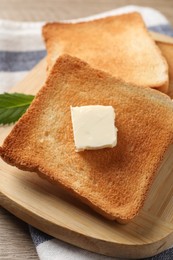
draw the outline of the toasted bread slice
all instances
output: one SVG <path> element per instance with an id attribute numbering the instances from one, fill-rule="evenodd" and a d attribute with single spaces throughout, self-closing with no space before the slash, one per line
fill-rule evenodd
<path id="1" fill-rule="evenodd" d="M 157 41 L 157 45 L 158 45 L 162 53 L 166 59 L 169 67 L 169 85 L 167 94 L 172 98 L 173 98 L 173 43 L 169 43 L 161 42 Z"/>
<path id="2" fill-rule="evenodd" d="M 89 63 L 93 67 L 109 73 L 114 76 L 122 79 L 126 82 L 146 87 L 156 88 L 166 93 L 168 88 L 168 66 L 158 47 L 152 39 L 147 30 L 140 14 L 136 13 L 132 13 L 111 17 L 105 18 L 93 21 L 74 24 L 58 23 L 48 23 L 43 28 L 43 34 L 48 52 L 48 56 L 47 60 L 49 69 L 53 66 L 58 56 L 65 53 L 79 58 Z"/>
<path id="3" fill-rule="evenodd" d="M 46 83 L 36 96 L 33 102 L 27 111 L 14 127 L 12 131 L 6 139 L 0 150 L 1 157 L 8 163 L 16 166 L 24 170 L 34 171 L 58 185 L 62 185 L 66 189 L 101 214 L 109 219 L 116 220 L 120 222 L 127 222 L 137 215 L 145 200 L 149 188 L 153 180 L 161 161 L 168 146 L 173 140 L 173 103 L 168 96 L 153 89 L 143 88 L 127 84 L 101 71 L 93 69 L 86 63 L 76 58 L 65 55 L 57 60 L 50 74 Z M 72 125 L 70 111 L 70 106 L 97 105 L 110 105 L 114 107 L 116 111 L 116 125 L 118 129 L 118 142 L 117 147 L 91 151 L 75 152 Z"/>

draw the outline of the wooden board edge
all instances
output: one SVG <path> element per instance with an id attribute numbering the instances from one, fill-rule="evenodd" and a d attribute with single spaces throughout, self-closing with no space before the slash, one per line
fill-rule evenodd
<path id="1" fill-rule="evenodd" d="M 158 42 L 173 44 L 173 37 L 171 37 L 167 35 L 151 31 L 149 31 L 150 34 L 154 41 Z"/>
<path id="2" fill-rule="evenodd" d="M 83 249 L 99 254 L 114 257 L 126 258 L 131 259 L 138 259 L 142 258 L 151 257 L 160 253 L 172 246 L 173 236 L 173 231 L 165 237 L 159 240 L 152 243 L 128 245 L 123 244 L 115 243 L 86 236 L 84 234 L 80 234 L 74 231 L 61 226 L 56 225 L 38 215 L 31 212 L 27 209 L 13 201 L 1 192 L 0 193 L 0 205 L 8 211 L 20 219 L 38 229 L 48 234 L 49 235 L 68 243 Z M 54 231 L 50 233 L 50 229 Z"/>

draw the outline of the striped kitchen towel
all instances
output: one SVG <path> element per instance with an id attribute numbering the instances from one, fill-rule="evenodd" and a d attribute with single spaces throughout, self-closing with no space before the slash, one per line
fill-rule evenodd
<path id="1" fill-rule="evenodd" d="M 41 35 L 41 28 L 44 22 L 28 23 L 21 22 L 3 21 L 1 19 L 0 24 L 0 93 L 7 91 L 24 77 L 28 72 L 31 69 L 46 55 L 45 47 Z M 83 260 L 96 259 L 101 260 L 116 259 L 109 257 L 103 256 L 89 252 L 68 244 L 52 237 L 30 226 L 29 228 L 31 236 L 36 247 L 40 260 L 63 260 L 67 259 L 74 260 Z M 135 11 L 137 11 L 141 13 L 148 28 L 151 30 L 173 36 L 173 30 L 164 16 L 157 11 L 150 8 L 133 6 L 128 6 L 110 11 L 90 17 L 69 21 L 72 22 L 85 21 L 113 15 Z M 173 259 L 173 248 L 171 248 L 156 256 L 147 259 L 160 260 L 169 260 Z"/>

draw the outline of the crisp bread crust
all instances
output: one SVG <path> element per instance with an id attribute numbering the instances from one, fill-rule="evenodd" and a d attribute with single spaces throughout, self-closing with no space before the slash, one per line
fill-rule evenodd
<path id="1" fill-rule="evenodd" d="M 168 96 L 150 88 L 143 88 L 127 84 L 122 81 L 112 77 L 108 74 L 92 68 L 86 63 L 76 58 L 66 55 L 62 55 L 55 63 L 45 84 L 36 96 L 28 110 L 16 124 L 0 149 L 0 155 L 7 163 L 14 165 L 24 170 L 35 171 L 41 176 L 58 185 L 60 185 L 104 216 L 109 219 L 116 220 L 122 223 L 126 223 L 137 215 L 145 200 L 149 189 L 166 150 L 173 139 L 173 103 Z M 118 129 L 118 142 L 117 147 L 91 151 L 75 152 L 72 125 L 70 111 L 70 106 L 97 105 L 112 105 L 116 112 L 116 126 Z"/>
<path id="2" fill-rule="evenodd" d="M 96 20 L 88 22 L 84 22 L 75 24 L 63 23 L 48 23 L 43 28 L 43 36 L 45 41 L 48 54 L 47 60 L 48 64 L 48 70 L 52 67 L 59 55 L 68 54 L 79 58 L 87 62 L 93 67 L 104 71 L 114 76 L 122 79 L 126 82 L 146 87 L 156 88 L 166 93 L 168 89 L 168 66 L 166 61 L 159 49 L 149 34 L 140 14 L 135 12 L 136 13 L 125 14 Z"/>

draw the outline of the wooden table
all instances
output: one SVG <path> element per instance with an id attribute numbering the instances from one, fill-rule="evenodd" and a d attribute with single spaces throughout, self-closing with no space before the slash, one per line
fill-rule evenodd
<path id="1" fill-rule="evenodd" d="M 163 13 L 169 20 L 173 26 L 173 18 L 172 14 L 173 8 L 173 0 L 134 0 L 136 1 L 128 0 L 90 0 L 86 1 L 80 0 L 25 0 L 0 0 L 0 19 L 7 19 L 23 21 L 49 21 L 61 19 L 69 19 L 81 17 L 90 15 L 105 11 L 126 5 L 134 4 L 141 6 L 149 6 L 155 8 Z M 0 259 L 23 259 L 38 259 L 36 252 L 28 231 L 28 226 L 24 223 L 0 207 Z"/>

